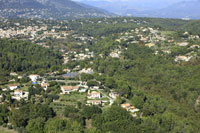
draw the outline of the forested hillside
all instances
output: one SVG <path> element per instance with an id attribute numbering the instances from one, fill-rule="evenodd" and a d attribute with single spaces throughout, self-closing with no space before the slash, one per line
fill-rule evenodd
<path id="1" fill-rule="evenodd" d="M 5 39 L 0 39 L 0 75 L 3 82 L 0 86 L 0 126 L 13 129 L 21 133 L 49 133 L 53 132 L 58 133 L 138 133 L 198 133 L 200 129 L 200 46 L 200 37 L 199 20 L 193 20 L 189 21 L 174 19 L 166 19 L 119 17 L 121 18 L 104 18 L 72 20 L 66 21 L 18 19 L 8 20 L 0 19 L 0 37 Z"/>
<path id="2" fill-rule="evenodd" d="M 84 5 L 70 0 L 24 0 L 14 0 L 10 1 L 0 0 L 0 17 L 3 18 L 28 18 L 47 19 L 57 19 L 61 20 L 66 19 L 75 19 L 84 18 L 107 17 L 112 16 L 111 14 L 105 11 L 89 6 Z"/>
<path id="3" fill-rule="evenodd" d="M 54 51 L 50 49 L 44 48 L 35 44 L 33 44 L 27 41 L 19 41 L 15 40 L 1 39 L 0 42 L 0 71 L 1 73 L 20 72 L 26 72 L 31 73 L 29 72 L 43 71 L 47 71 L 51 69 L 55 69 L 61 65 L 62 63 L 62 57 L 58 52 L 54 52 Z M 0 78 L 4 78 L 6 77 L 2 77 Z"/>

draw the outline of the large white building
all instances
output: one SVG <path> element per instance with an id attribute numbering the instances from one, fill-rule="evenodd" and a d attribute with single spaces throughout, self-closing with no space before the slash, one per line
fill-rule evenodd
<path id="1" fill-rule="evenodd" d="M 40 75 L 29 75 L 29 78 L 33 81 L 31 82 L 36 82 L 40 77 Z"/>

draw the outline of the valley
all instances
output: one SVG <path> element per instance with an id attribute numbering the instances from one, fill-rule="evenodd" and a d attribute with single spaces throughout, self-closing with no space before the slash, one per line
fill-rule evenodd
<path id="1" fill-rule="evenodd" d="M 200 49 L 199 20 L 190 20 L 151 18 L 123 17 L 116 17 L 114 18 L 87 18 L 74 20 L 10 19 L 1 18 L 0 23 L 0 112 L 0 125 L 9 129 L 13 129 L 18 132 L 38 132 L 45 133 L 54 131 L 59 133 L 63 132 L 78 133 L 89 132 L 93 133 L 100 132 L 165 132 L 199 132 L 199 104 L 197 103 L 200 95 L 199 88 Z"/>

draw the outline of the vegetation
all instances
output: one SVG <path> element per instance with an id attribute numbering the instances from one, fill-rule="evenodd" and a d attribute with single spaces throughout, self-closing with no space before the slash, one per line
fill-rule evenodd
<path id="1" fill-rule="evenodd" d="M 64 39 L 57 39 L 49 38 L 44 41 L 51 48 L 45 48 L 31 43 L 27 41 L 19 41 L 12 39 L 0 39 L 0 76 L 2 81 L 8 81 L 5 77 L 16 80 L 11 82 L 18 83 L 29 92 L 28 100 L 16 100 L 12 99 L 12 91 L 3 91 L 6 85 L 1 87 L 0 92 L 2 95 L 2 105 L 0 105 L 0 125 L 15 129 L 20 132 L 55 133 L 107 133 L 136 132 L 162 133 L 173 132 L 199 132 L 200 128 L 200 106 L 199 102 L 200 98 L 200 84 L 199 80 L 200 74 L 200 59 L 199 20 L 194 20 L 188 21 L 172 19 L 136 18 L 100 18 L 96 19 L 85 19 L 56 23 L 56 21 L 45 20 L 41 22 L 48 23 L 49 32 L 54 25 L 59 24 L 61 32 L 62 27 L 68 27 L 68 31 L 69 35 Z M 74 92 L 66 95 L 60 94 L 62 85 L 76 85 L 77 79 L 79 84 L 83 84 L 89 88 L 97 86 L 101 89 L 97 90 L 107 94 L 111 92 L 116 92 L 119 96 L 114 102 L 112 105 L 88 106 L 87 101 L 87 93 Z M 49 85 L 47 90 L 44 90 L 41 85 L 30 85 L 29 79 L 25 76 L 22 80 L 8 74 L 15 71 L 24 74 L 35 73 L 43 75 L 43 81 L 47 79 Z M 62 75 L 69 71 L 78 73 L 87 69 L 95 71 L 87 74 L 82 73 L 79 77 L 72 78 L 70 84 Z M 129 103 L 139 110 L 135 115 L 120 106 L 125 103 Z M 176 60 L 177 56 L 192 57 L 188 60 Z M 102 100 L 106 100 L 110 102 L 108 97 L 103 97 Z M 186 46 L 180 46 L 180 43 L 186 43 Z M 82 55 L 87 57 L 81 59 Z M 36 24 L 38 22 L 30 21 Z M 146 44 L 155 44 L 150 46 Z M 66 58 L 62 59 L 62 55 Z M 64 59 L 66 63 L 63 63 Z"/>
<path id="2" fill-rule="evenodd" d="M 61 67 L 62 62 L 62 58 L 60 54 L 57 52 L 52 51 L 54 50 L 44 48 L 40 46 L 31 43 L 27 41 L 21 41 L 4 39 L 0 39 L 0 52 L 1 50 L 0 57 L 0 71 L 1 75 L 0 77 L 0 81 L 2 80 L 4 81 L 10 72 L 21 72 L 26 73 L 37 72 L 42 73 L 46 72 L 50 70 L 55 70 L 59 68 L 60 65 Z"/>

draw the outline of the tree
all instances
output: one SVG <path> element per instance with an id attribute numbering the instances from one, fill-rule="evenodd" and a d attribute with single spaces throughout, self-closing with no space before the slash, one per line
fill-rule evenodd
<path id="1" fill-rule="evenodd" d="M 7 106 L 2 104 L 1 106 L 0 104 L 0 125 L 1 125 L 8 122 L 8 115 L 9 111 Z"/>
<path id="2" fill-rule="evenodd" d="M 85 106 L 82 108 L 82 112 L 81 113 L 85 118 L 90 119 L 93 115 L 101 113 L 103 111 L 97 106 Z"/>
<path id="3" fill-rule="evenodd" d="M 44 132 L 45 120 L 45 119 L 41 117 L 37 117 L 39 118 L 29 120 L 28 122 L 28 126 L 27 124 L 26 129 L 27 133 L 43 133 Z"/>
<path id="4" fill-rule="evenodd" d="M 76 113 L 80 110 L 77 109 L 73 106 L 67 106 L 66 108 L 65 106 L 64 112 L 64 116 L 67 117 L 71 114 L 69 113 Z"/>
<path id="5" fill-rule="evenodd" d="M 57 118 L 52 118 L 48 120 L 45 125 L 44 132 L 47 133 L 52 133 L 64 131 L 66 127 L 66 120 L 61 119 Z"/>
<path id="6" fill-rule="evenodd" d="M 118 106 L 113 105 L 102 113 L 103 114 L 95 115 L 93 118 L 92 125 L 98 129 L 99 129 L 103 132 L 122 132 L 126 131 L 127 128 L 136 127 L 131 123 L 135 122 L 133 121 L 133 117 L 130 114 L 130 113 Z"/>

